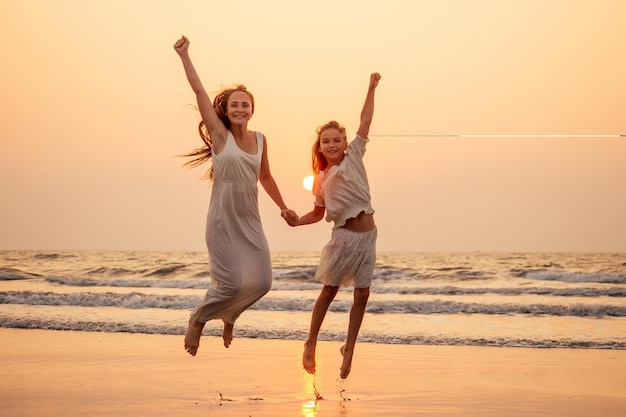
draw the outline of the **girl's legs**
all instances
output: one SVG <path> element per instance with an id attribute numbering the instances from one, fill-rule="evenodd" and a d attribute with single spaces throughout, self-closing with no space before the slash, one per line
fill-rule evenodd
<path id="1" fill-rule="evenodd" d="M 357 338 L 364 315 L 369 295 L 369 288 L 354 288 L 354 301 L 351 310 L 346 344 L 342 345 L 341 352 L 343 356 L 343 362 L 341 367 L 340 376 L 342 379 L 346 379 L 350 372 L 352 359 Z"/>
<path id="2" fill-rule="evenodd" d="M 330 305 L 337 293 L 339 288 L 325 285 L 322 290 L 316 301 L 312 314 L 309 335 L 304 347 L 303 360 L 303 367 L 309 374 L 314 374 L 316 365 L 315 356 L 315 352 L 318 335 L 323 321 Z"/>

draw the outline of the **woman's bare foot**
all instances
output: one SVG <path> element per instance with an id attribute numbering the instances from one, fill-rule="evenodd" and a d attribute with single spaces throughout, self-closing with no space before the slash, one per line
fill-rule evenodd
<path id="1" fill-rule="evenodd" d="M 340 369 L 340 379 L 346 379 L 351 371 L 351 365 L 353 354 L 353 350 L 347 350 L 345 343 L 340 349 L 343 359 L 342 365 Z"/>
<path id="2" fill-rule="evenodd" d="M 195 356 L 199 347 L 200 340 L 205 323 L 203 323 L 190 319 L 188 327 L 185 338 L 185 348 L 187 352 L 193 356 Z"/>
<path id="3" fill-rule="evenodd" d="M 227 349 L 231 345 L 233 337 L 233 334 L 234 324 L 228 323 L 224 323 L 223 336 L 222 334 L 224 345 Z"/>
<path id="4" fill-rule="evenodd" d="M 310 346 L 306 342 L 304 345 L 303 360 L 302 358 L 303 368 L 310 374 L 315 374 L 316 366 L 315 355 L 316 345 Z"/>

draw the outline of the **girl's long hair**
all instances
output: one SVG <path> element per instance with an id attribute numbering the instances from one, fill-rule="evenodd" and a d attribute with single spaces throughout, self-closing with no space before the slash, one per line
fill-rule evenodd
<path id="1" fill-rule="evenodd" d="M 198 132 L 204 144 L 202 147 L 198 148 L 191 152 L 182 156 L 187 157 L 191 157 L 192 159 L 183 165 L 190 167 L 197 167 L 210 160 L 213 156 L 212 149 L 212 141 L 204 121 L 201 121 L 198 126 Z M 244 92 L 250 97 L 252 114 L 254 113 L 254 96 L 248 91 L 244 85 L 238 85 L 232 88 L 228 88 L 223 90 L 217 94 L 213 101 L 213 106 L 217 115 L 228 130 L 232 127 L 227 115 L 227 106 L 230 95 L 238 90 Z M 213 165 L 211 164 L 203 177 L 213 181 L 214 176 Z"/>
<path id="2" fill-rule="evenodd" d="M 320 144 L 321 134 L 326 130 L 330 128 L 336 129 L 342 134 L 343 139 L 347 141 L 346 129 L 343 125 L 336 121 L 332 120 L 321 126 L 316 129 L 317 138 L 313 145 L 312 150 L 312 168 L 315 175 L 327 168 L 328 162 L 325 156 L 321 152 L 320 148 Z"/>

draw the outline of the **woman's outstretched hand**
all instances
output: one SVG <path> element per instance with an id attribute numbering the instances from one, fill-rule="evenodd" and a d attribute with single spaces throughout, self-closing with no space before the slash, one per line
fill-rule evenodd
<path id="1" fill-rule="evenodd" d="M 377 87 L 379 80 L 380 82 L 381 76 L 379 73 L 372 73 L 370 77 L 370 87 L 374 87 L 373 88 Z"/>
<path id="2" fill-rule="evenodd" d="M 182 53 L 186 53 L 188 49 L 190 43 L 188 39 L 183 35 L 174 45 L 174 49 L 175 49 L 177 53 L 181 54 Z"/>
<path id="3" fill-rule="evenodd" d="M 286 222 L 291 226 L 295 226 L 297 221 L 299 217 L 293 210 L 289 209 L 285 209 L 281 210 L 281 215 Z"/>

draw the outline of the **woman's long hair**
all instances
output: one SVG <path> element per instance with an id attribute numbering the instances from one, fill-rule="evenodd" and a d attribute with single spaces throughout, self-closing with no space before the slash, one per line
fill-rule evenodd
<path id="1" fill-rule="evenodd" d="M 320 148 L 320 144 L 321 134 L 326 130 L 330 128 L 337 129 L 341 134 L 344 140 L 347 141 L 346 128 L 338 122 L 333 120 L 328 122 L 324 125 L 320 126 L 316 129 L 317 138 L 313 145 L 312 150 L 312 168 L 315 175 L 327 168 L 328 162 L 326 158 L 322 153 Z"/>
<path id="2" fill-rule="evenodd" d="M 185 157 L 191 157 L 192 159 L 183 165 L 190 167 L 197 167 L 210 160 L 213 156 L 212 147 L 212 141 L 204 121 L 201 121 L 198 126 L 198 131 L 204 145 L 187 154 L 183 155 Z M 213 102 L 213 106 L 217 115 L 228 130 L 232 127 L 227 115 L 227 106 L 230 95 L 236 91 L 241 91 L 246 93 L 250 97 L 252 114 L 254 113 L 254 96 L 248 91 L 244 85 L 238 85 L 234 87 L 226 89 L 217 94 Z M 212 163 L 203 177 L 213 181 L 214 175 Z"/>

